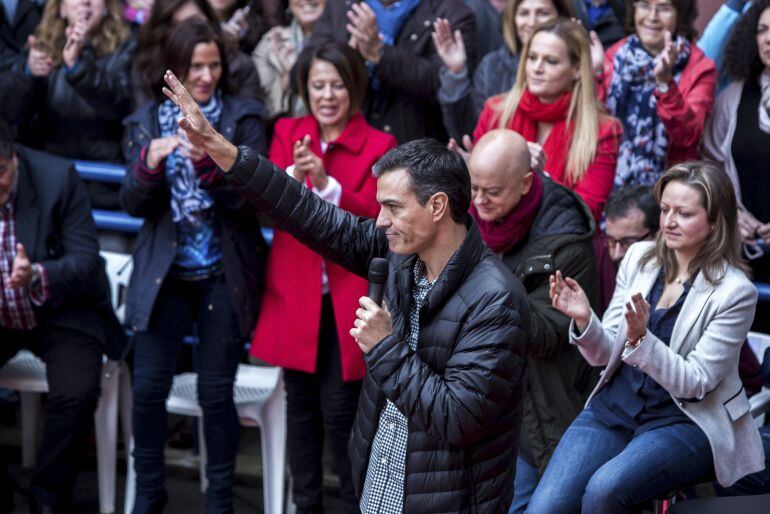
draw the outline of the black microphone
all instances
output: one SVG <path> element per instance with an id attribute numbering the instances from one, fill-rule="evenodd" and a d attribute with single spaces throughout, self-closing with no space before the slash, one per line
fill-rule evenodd
<path id="1" fill-rule="evenodd" d="M 368 274 L 369 285 L 368 290 L 368 297 L 374 301 L 378 306 L 382 305 L 384 286 L 387 280 L 389 269 L 389 265 L 387 260 L 382 258 L 373 258 L 370 263 Z"/>

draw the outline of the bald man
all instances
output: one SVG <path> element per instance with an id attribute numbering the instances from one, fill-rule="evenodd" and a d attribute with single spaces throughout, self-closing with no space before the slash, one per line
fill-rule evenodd
<path id="1" fill-rule="evenodd" d="M 549 275 L 557 269 L 580 282 L 595 307 L 598 294 L 592 239 L 595 233 L 595 223 L 590 211 L 577 194 L 530 169 L 530 155 L 525 139 L 511 130 L 499 129 L 487 133 L 478 142 L 468 160 L 472 189 L 471 213 L 477 222 L 483 239 L 525 286 L 530 304 L 532 341 L 528 372 L 528 386 L 524 401 L 524 413 L 515 480 L 514 499 L 510 512 L 524 512 L 541 474 L 563 433 L 579 412 L 598 378 L 598 371 L 590 367 L 568 341 L 569 318 L 552 308 L 549 296 Z"/>

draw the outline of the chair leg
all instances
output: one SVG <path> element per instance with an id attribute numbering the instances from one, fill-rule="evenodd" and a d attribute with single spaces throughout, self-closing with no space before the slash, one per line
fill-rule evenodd
<path id="1" fill-rule="evenodd" d="M 106 365 L 116 369 L 102 373 L 101 388 L 101 395 L 95 415 L 97 452 L 98 479 L 100 514 L 109 514 L 115 511 L 115 492 L 117 445 L 118 403 L 119 369 L 116 364 L 108 361 Z"/>
<path id="2" fill-rule="evenodd" d="M 198 426 L 199 455 L 200 475 L 200 482 L 201 492 L 205 494 L 208 484 L 206 473 L 207 457 L 207 452 L 205 440 L 205 435 L 203 421 L 203 415 L 197 418 Z"/>
<path id="3" fill-rule="evenodd" d="M 36 462 L 36 455 L 41 433 L 40 428 L 42 409 L 40 393 L 20 391 L 21 416 L 22 434 L 22 466 L 27 469 L 33 468 Z"/>
<path id="4" fill-rule="evenodd" d="M 131 437 L 126 444 L 128 449 L 127 467 L 126 474 L 125 498 L 124 501 L 124 514 L 131 514 L 135 503 L 136 485 L 136 478 L 133 455 L 134 444 L 133 437 Z"/>
<path id="5" fill-rule="evenodd" d="M 265 405 L 264 414 L 260 428 L 260 432 L 263 460 L 263 474 L 264 510 L 266 514 L 284 514 L 284 501 L 286 462 L 286 419 L 285 392 L 281 380 L 274 395 Z"/>

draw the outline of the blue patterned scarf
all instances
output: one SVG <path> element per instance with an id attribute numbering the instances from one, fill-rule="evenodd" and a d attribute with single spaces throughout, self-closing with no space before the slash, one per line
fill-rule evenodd
<path id="1" fill-rule="evenodd" d="M 615 187 L 654 184 L 665 170 L 668 147 L 668 139 L 665 129 L 656 112 L 657 100 L 653 94 L 655 90 L 655 81 L 653 73 L 656 58 L 645 50 L 637 35 L 632 35 L 619 49 L 613 59 L 614 71 L 608 92 L 606 104 L 610 112 L 621 120 L 624 129 L 623 140 L 620 145 L 615 180 Z M 676 83 L 680 81 L 682 71 L 690 57 L 690 43 L 680 35 L 674 43 L 679 50 L 673 69 L 673 78 Z"/>
<path id="2" fill-rule="evenodd" d="M 414 10 L 419 4 L 421 0 L 401 0 L 385 7 L 380 0 L 366 0 L 366 3 L 371 7 L 375 14 L 379 30 L 383 37 L 383 43 L 389 46 L 393 46 L 404 24 Z"/>
<path id="3" fill-rule="evenodd" d="M 171 204 L 173 220 L 176 224 L 184 220 L 196 226 L 201 223 L 202 212 L 210 208 L 213 204 L 213 200 L 207 192 L 200 187 L 199 180 L 191 160 L 182 155 L 178 147 L 166 158 L 166 180 L 171 192 Z M 170 100 L 166 100 L 158 107 L 158 118 L 161 137 L 178 135 L 179 129 L 177 121 L 181 115 L 180 109 Z M 214 126 L 218 124 L 222 110 L 221 96 L 217 93 L 205 104 L 200 105 L 202 111 L 207 120 Z"/>

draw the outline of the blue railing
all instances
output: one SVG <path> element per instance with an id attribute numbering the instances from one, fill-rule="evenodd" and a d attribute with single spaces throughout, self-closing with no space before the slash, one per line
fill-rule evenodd
<path id="1" fill-rule="evenodd" d="M 98 229 L 103 230 L 127 233 L 136 233 L 142 228 L 143 219 L 130 216 L 124 212 L 97 209 L 93 209 L 93 218 Z M 89 161 L 74 161 L 76 169 L 84 180 L 121 184 L 125 173 L 124 166 L 115 164 Z M 261 228 L 262 234 L 268 245 L 272 244 L 273 232 L 272 228 Z"/>
<path id="2" fill-rule="evenodd" d="M 143 219 L 132 217 L 121 211 L 110 211 L 94 209 L 93 214 L 97 229 L 131 233 L 137 233 L 142 225 Z M 121 183 L 125 172 L 124 166 L 114 164 L 88 161 L 75 161 L 75 167 L 82 177 L 87 180 L 111 183 Z M 759 293 L 759 301 L 770 302 L 770 284 L 764 283 L 755 283 Z M 268 245 L 272 244 L 273 236 L 273 230 L 269 228 L 262 228 L 262 234 Z"/>

